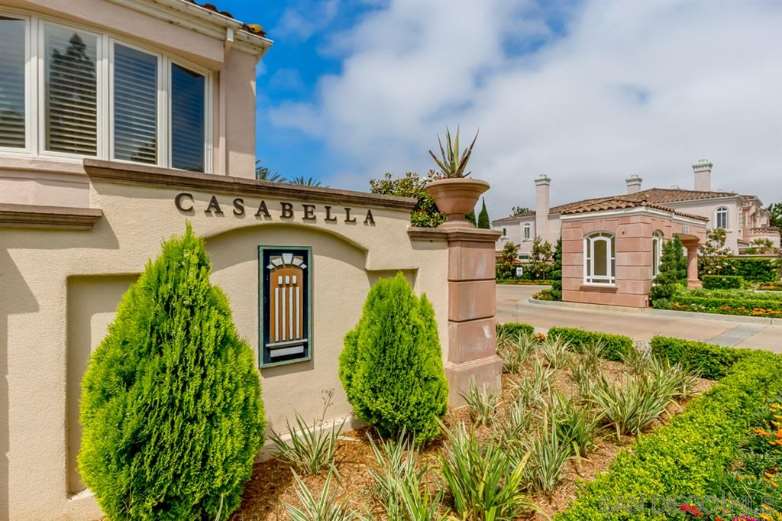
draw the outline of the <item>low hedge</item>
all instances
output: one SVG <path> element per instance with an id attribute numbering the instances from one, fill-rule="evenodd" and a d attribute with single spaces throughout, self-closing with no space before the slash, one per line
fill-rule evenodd
<path id="1" fill-rule="evenodd" d="M 714 275 L 719 275 L 742 276 L 746 281 L 761 282 L 772 282 L 780 279 L 780 270 L 782 263 L 777 258 L 771 257 L 726 257 L 720 259 L 718 270 Z"/>
<path id="2" fill-rule="evenodd" d="M 527 324 L 515 322 L 507 322 L 505 323 L 496 323 L 496 329 L 497 335 L 504 334 L 512 334 L 521 333 L 529 335 L 534 335 L 534 326 Z"/>
<path id="3" fill-rule="evenodd" d="M 696 290 L 676 293 L 671 300 L 669 309 L 688 311 L 747 316 L 756 316 L 774 318 L 782 318 L 782 299 L 772 294 L 774 298 L 770 298 L 765 294 L 746 292 L 735 290 Z"/>
<path id="4" fill-rule="evenodd" d="M 702 281 L 704 289 L 741 289 L 744 285 L 744 278 L 737 275 L 704 275 Z"/>
<path id="5" fill-rule="evenodd" d="M 741 455 L 742 446 L 751 438 L 750 428 L 767 415 L 769 399 L 782 393 L 782 356 L 752 350 L 729 369 L 729 374 L 704 395 L 695 399 L 682 414 L 673 418 L 671 423 L 648 435 L 640 437 L 632 450 L 622 452 L 606 472 L 581 488 L 579 496 L 568 510 L 555 517 L 559 521 L 604 521 L 635 520 L 652 521 L 689 518 L 676 507 L 682 502 L 693 501 L 714 495 L 731 464 Z"/>
<path id="6" fill-rule="evenodd" d="M 690 370 L 698 373 L 702 378 L 717 379 L 724 377 L 737 362 L 753 351 L 743 349 L 728 348 L 706 343 L 669 337 L 655 336 L 650 343 L 652 352 L 655 356 L 666 359 L 672 363 L 680 364 Z"/>
<path id="7" fill-rule="evenodd" d="M 623 359 L 624 355 L 634 348 L 634 341 L 629 336 L 618 335 L 591 331 L 575 328 L 555 327 L 548 330 L 549 337 L 559 338 L 570 343 L 576 351 L 586 344 L 600 342 L 604 345 L 605 349 L 604 357 L 609 360 L 620 361 Z"/>

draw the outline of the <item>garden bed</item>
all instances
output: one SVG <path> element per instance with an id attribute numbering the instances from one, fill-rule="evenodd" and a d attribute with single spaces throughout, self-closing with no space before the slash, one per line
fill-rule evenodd
<path id="1" fill-rule="evenodd" d="M 666 305 L 655 305 L 661 307 L 679 311 L 687 311 L 773 318 L 782 318 L 782 293 L 772 291 L 768 292 L 738 289 L 691 289 L 687 290 L 681 289 L 675 293 Z"/>
<path id="2" fill-rule="evenodd" d="M 500 439 L 509 452 L 515 440 L 505 434 L 518 424 L 509 419 L 517 404 L 524 403 L 515 410 L 529 413 L 529 422 L 518 431 L 518 438 L 534 438 L 546 416 L 550 401 L 561 399 L 588 413 L 583 417 L 594 421 L 594 431 L 578 440 L 583 446 L 584 456 L 568 455 L 561 466 L 548 472 L 548 486 L 539 485 L 540 476 L 526 478 L 522 490 L 541 512 L 528 511 L 517 519 L 544 519 L 565 510 L 577 496 L 580 482 L 590 480 L 610 466 L 618 454 L 635 443 L 637 436 L 623 432 L 619 435 L 609 419 L 598 420 L 595 405 L 585 399 L 590 388 L 589 378 L 605 381 L 604 385 L 617 388 L 641 374 L 652 360 L 634 351 L 626 363 L 618 362 L 617 352 L 625 349 L 630 339 L 613 335 L 603 339 L 598 333 L 577 334 L 574 330 L 562 330 L 547 344 L 542 344 L 540 336 L 532 340 L 530 326 L 500 327 L 500 352 L 504 359 L 506 372 L 503 376 L 501 394 L 496 397 L 496 409 L 491 397 L 477 389 L 471 390 L 469 406 L 449 411 L 443 422 L 445 428 L 452 429 L 462 423 L 468 424 L 481 444 L 490 444 Z M 371 431 L 364 429 L 342 434 L 338 443 L 334 458 L 335 473 L 330 485 L 332 500 L 371 519 L 387 519 L 382 501 L 378 500 L 373 472 L 381 471 L 370 444 Z M 293 472 L 287 463 L 273 459 L 256 465 L 254 475 L 245 492 L 242 506 L 233 519 L 244 521 L 289 519 L 285 505 L 300 505 Z M 447 442 L 440 439 L 416 454 L 418 468 L 427 470 L 421 482 L 434 494 L 443 491 L 440 513 L 450 514 L 451 501 L 441 474 L 441 463 Z M 667 401 L 656 416 L 642 425 L 641 432 L 648 433 L 657 429 L 683 410 L 690 397 L 705 392 L 714 384 L 709 380 L 691 379 L 683 395 Z M 326 483 L 329 471 L 324 470 L 302 479 L 316 498 Z M 604 358 L 595 357 L 594 345 L 601 345 Z M 528 466 L 537 468 L 532 455 Z"/>

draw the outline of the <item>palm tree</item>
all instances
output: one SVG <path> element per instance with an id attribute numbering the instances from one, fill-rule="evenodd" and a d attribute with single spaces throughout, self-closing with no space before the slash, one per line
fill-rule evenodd
<path id="1" fill-rule="evenodd" d="M 255 166 L 256 174 L 256 180 L 259 180 L 271 182 L 286 182 L 285 178 L 276 172 L 272 172 L 268 167 L 262 165 L 261 160 L 256 160 Z"/>
<path id="2" fill-rule="evenodd" d="M 318 187 L 322 186 L 322 182 L 314 178 L 310 177 L 297 176 L 288 181 L 289 184 L 304 186 L 311 187 Z"/>

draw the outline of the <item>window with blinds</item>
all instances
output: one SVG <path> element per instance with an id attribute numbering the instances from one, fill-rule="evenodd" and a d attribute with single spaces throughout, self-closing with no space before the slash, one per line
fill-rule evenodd
<path id="1" fill-rule="evenodd" d="M 203 172 L 205 161 L 205 126 L 206 78 L 202 75 L 172 63 L 171 72 L 171 162 L 173 168 Z"/>
<path id="2" fill-rule="evenodd" d="M 44 57 L 45 63 L 46 134 L 45 141 L 46 150 L 93 156 L 97 155 L 97 75 L 96 71 L 97 51 L 97 37 L 89 33 L 55 25 L 45 25 Z"/>
<path id="3" fill-rule="evenodd" d="M 157 137 L 158 123 L 158 57 L 119 44 L 115 44 L 114 48 L 113 123 L 114 157 L 118 159 L 153 164 L 157 163 L 158 143 Z"/>
<path id="4" fill-rule="evenodd" d="M 2 42 L 2 51 L 0 51 L 0 147 L 19 148 L 25 148 L 26 144 L 25 134 L 25 73 L 26 49 L 25 40 L 26 22 L 22 20 L 0 17 L 0 42 Z"/>

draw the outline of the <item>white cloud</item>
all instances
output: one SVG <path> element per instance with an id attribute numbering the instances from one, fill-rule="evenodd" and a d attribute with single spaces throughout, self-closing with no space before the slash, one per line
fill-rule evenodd
<path id="1" fill-rule="evenodd" d="M 481 132 L 474 156 L 473 175 L 489 180 L 494 187 L 487 198 L 494 218 L 514 205 L 530 206 L 534 200 L 532 178 L 543 172 L 551 176 L 553 201 L 562 202 L 585 196 L 622 192 L 626 175 L 641 174 L 645 186 L 692 186 L 691 162 L 705 156 L 715 162 L 714 187 L 759 194 L 766 202 L 782 199 L 782 68 L 779 63 L 782 40 L 782 3 L 767 1 L 724 2 L 663 0 L 652 2 L 589 0 L 573 10 L 566 1 L 553 7 L 544 0 L 391 0 L 386 7 L 373 12 L 332 42 L 344 59 L 341 74 L 321 78 L 315 102 L 276 107 L 270 116 L 276 125 L 296 128 L 322 139 L 353 168 L 343 181 L 366 190 L 366 180 L 388 170 L 429 169 L 426 150 L 436 144 L 436 133 L 460 123 L 464 133 Z M 545 21 L 565 15 L 563 35 L 552 32 Z M 518 53 L 531 42 L 539 42 L 534 51 Z"/>
<path id="2" fill-rule="evenodd" d="M 326 27 L 332 22 L 339 12 L 340 0 L 300 0 L 287 8 L 283 13 L 279 23 L 273 32 L 281 37 L 308 40 L 312 35 Z"/>

